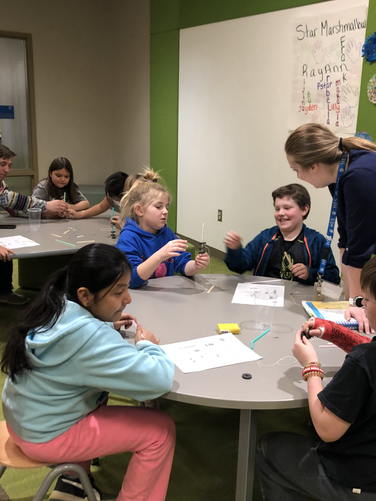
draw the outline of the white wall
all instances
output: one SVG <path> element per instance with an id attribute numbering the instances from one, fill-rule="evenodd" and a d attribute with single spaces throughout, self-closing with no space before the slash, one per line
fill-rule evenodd
<path id="1" fill-rule="evenodd" d="M 284 152 L 284 144 L 288 136 L 288 121 L 292 88 L 293 16 L 313 15 L 329 7 L 338 10 L 356 5 L 367 5 L 367 0 L 342 0 L 232 20 L 181 30 L 180 37 L 179 128 L 178 207 L 177 232 L 200 242 L 202 223 L 205 223 L 205 239 L 209 246 L 224 251 L 223 237 L 231 229 L 238 232 L 246 243 L 263 229 L 274 225 L 272 191 L 278 187 L 299 181 L 288 166 Z M 317 190 L 303 182 L 308 187 L 312 200 L 312 208 L 307 225 L 325 234 L 329 217 L 331 197 L 327 189 Z M 223 210 L 223 222 L 217 222 L 217 209 Z M 337 247 L 332 245 L 338 262 L 339 255 Z"/>
<path id="2" fill-rule="evenodd" d="M 150 161 L 149 79 L 150 39 L 149 0 L 11 0 L 0 0 L 0 30 L 31 33 L 33 42 L 38 162 L 40 178 L 45 176 L 51 160 L 58 156 L 66 156 L 72 163 L 77 184 L 102 184 L 105 178 L 114 171 L 137 172 Z"/>

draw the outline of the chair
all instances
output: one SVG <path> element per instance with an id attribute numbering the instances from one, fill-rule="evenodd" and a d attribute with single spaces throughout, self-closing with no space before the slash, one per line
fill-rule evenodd
<path id="1" fill-rule="evenodd" d="M 88 501 L 97 501 L 89 479 L 86 473 L 82 467 L 73 463 L 68 463 L 60 464 L 55 466 L 48 463 L 40 462 L 34 460 L 25 455 L 19 447 L 14 443 L 9 434 L 5 421 L 0 421 L 0 479 L 7 468 L 28 469 L 47 467 L 51 467 L 52 469 L 45 478 L 32 501 L 42 501 L 47 492 L 54 481 L 59 475 L 69 471 L 74 471 L 77 475 L 87 495 Z"/>

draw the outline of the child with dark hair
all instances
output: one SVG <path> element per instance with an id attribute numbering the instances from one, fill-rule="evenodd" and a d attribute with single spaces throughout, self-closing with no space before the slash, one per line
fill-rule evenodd
<path id="1" fill-rule="evenodd" d="M 40 181 L 33 191 L 33 196 L 47 201 L 58 200 L 64 200 L 68 205 L 68 209 L 79 210 L 87 209 L 90 205 L 86 197 L 79 191 L 78 187 L 74 182 L 73 169 L 70 161 L 64 157 L 58 157 L 53 160 L 49 166 L 47 178 Z"/>
<path id="2" fill-rule="evenodd" d="M 297 333 L 293 350 L 293 354 L 303 368 L 302 377 L 307 383 L 309 410 L 316 433 L 304 436 L 293 433 L 281 432 L 271 433 L 262 437 L 258 443 L 256 460 L 264 501 L 284 500 L 299 501 L 307 497 L 323 501 L 347 501 L 358 499 L 365 501 L 373 501 L 376 497 L 376 342 L 376 338 L 369 338 L 327 321 L 321 321 L 318 328 L 313 320 L 308 320 Z M 301 333 L 309 331 L 310 336 L 322 335 L 321 329 L 338 328 L 351 340 L 357 337 L 358 341 L 346 357 L 342 366 L 327 385 L 323 387 L 324 368 L 320 365 L 314 345 Z M 360 281 L 363 297 L 363 307 L 371 327 L 376 328 L 376 259 L 372 258 L 361 270 Z M 338 335 L 331 340 L 335 343 Z"/>
<path id="3" fill-rule="evenodd" d="M 143 401 L 155 398 L 169 391 L 173 384 L 174 365 L 159 345 L 159 340 L 138 323 L 134 345 L 123 339 L 118 330 L 122 325 L 129 327 L 136 318 L 122 312 L 131 301 L 129 290 L 131 267 L 124 253 L 113 246 L 102 244 L 91 244 L 80 249 L 72 258 L 67 268 L 59 271 L 46 285 L 20 321 L 12 330 L 3 354 L 1 368 L 7 375 L 2 397 L 3 410 L 10 436 L 26 455 L 38 461 L 53 463 L 73 462 L 80 464 L 90 474 L 90 458 L 129 451 L 133 452 L 121 490 L 117 497 L 117 501 L 150 499 L 161 501 L 165 499 L 174 451 L 175 433 L 173 420 L 161 411 L 142 407 L 105 406 L 109 392 Z M 86 499 L 78 478 L 62 475 L 49 499 L 59 501 Z M 90 478 L 99 500 L 109 501 L 117 496 L 103 495 Z"/>
<path id="4" fill-rule="evenodd" d="M 316 281 L 325 242 L 325 237 L 316 231 L 306 227 L 303 223 L 310 211 L 311 203 L 310 196 L 307 190 L 301 185 L 293 183 L 276 189 L 272 194 L 273 202 L 275 211 L 274 215 L 276 226 L 263 231 L 243 248 L 241 242 L 241 238 L 234 230 L 227 233 L 224 242 L 227 247 L 227 254 L 225 260 L 227 266 L 232 272 L 243 273 L 248 270 L 254 271 L 254 275 L 264 276 L 297 281 L 312 286 Z M 340 280 L 339 273 L 332 251 L 330 249 L 323 279 L 339 285 Z"/>
<path id="5" fill-rule="evenodd" d="M 80 219 L 92 217 L 102 214 L 116 205 L 119 205 L 122 196 L 127 189 L 127 179 L 130 177 L 126 173 L 119 171 L 112 174 L 105 180 L 105 198 L 98 204 L 85 210 L 79 211 L 72 209 L 68 210 L 68 217 L 72 219 Z M 118 217 L 114 216 L 111 222 L 117 225 L 118 223 Z"/>

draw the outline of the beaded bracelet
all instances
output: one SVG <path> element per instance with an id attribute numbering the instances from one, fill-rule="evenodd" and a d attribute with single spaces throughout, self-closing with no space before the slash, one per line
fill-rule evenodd
<path id="1" fill-rule="evenodd" d="M 309 375 L 319 375 L 323 380 L 324 376 L 324 373 L 322 368 L 318 365 L 312 363 L 312 365 L 309 365 L 305 367 L 302 371 L 302 376 L 304 381 L 306 381 L 307 377 L 309 377 Z"/>
<path id="2" fill-rule="evenodd" d="M 323 371 L 323 370 L 320 366 L 316 365 L 309 365 L 311 366 L 307 366 L 302 369 L 302 374 L 303 374 L 312 370 Z"/>
<path id="3" fill-rule="evenodd" d="M 307 381 L 308 378 L 312 376 L 318 376 L 322 379 L 324 378 L 324 374 L 321 370 L 321 372 L 317 371 L 310 371 L 303 375 L 303 380 L 306 381 Z"/>
<path id="4" fill-rule="evenodd" d="M 309 366 L 314 366 L 321 367 L 321 363 L 317 362 L 311 362 L 307 364 L 304 368 L 311 367 Z"/>

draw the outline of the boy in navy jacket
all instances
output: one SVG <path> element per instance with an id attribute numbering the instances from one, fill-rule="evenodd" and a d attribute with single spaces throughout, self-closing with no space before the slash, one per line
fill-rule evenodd
<path id="1" fill-rule="evenodd" d="M 274 215 L 276 226 L 262 231 L 250 242 L 243 249 L 240 236 L 234 230 L 227 233 L 224 242 L 227 247 L 227 254 L 224 262 L 230 270 L 239 273 L 243 273 L 248 270 L 254 271 L 254 275 L 271 277 L 288 280 L 293 280 L 312 286 L 316 281 L 325 241 L 325 237 L 320 233 L 305 226 L 303 222 L 308 216 L 310 210 L 311 202 L 309 193 L 302 185 L 294 183 L 274 190 L 272 194 L 275 211 Z M 330 250 L 323 278 L 338 285 L 340 281 L 339 272 L 332 251 Z"/>

